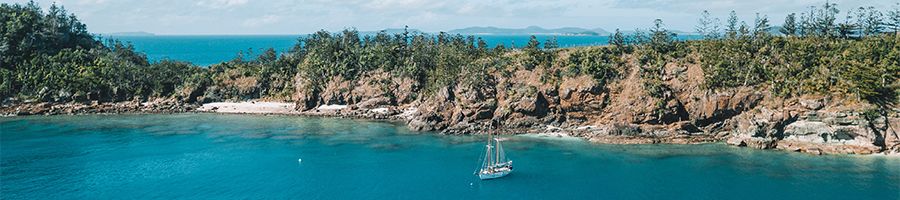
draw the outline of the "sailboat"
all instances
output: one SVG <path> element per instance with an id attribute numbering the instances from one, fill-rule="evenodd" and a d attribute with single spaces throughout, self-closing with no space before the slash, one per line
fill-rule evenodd
<path id="1" fill-rule="evenodd" d="M 502 147 L 501 142 L 501 138 L 495 138 L 489 134 L 487 145 L 485 147 L 485 152 L 482 163 L 480 167 L 476 173 L 481 180 L 484 180 L 498 178 L 505 176 L 512 172 L 513 168 L 512 161 L 507 159 Z"/>

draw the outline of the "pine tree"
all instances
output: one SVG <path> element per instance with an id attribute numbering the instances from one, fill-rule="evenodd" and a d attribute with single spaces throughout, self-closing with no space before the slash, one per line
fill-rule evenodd
<path id="1" fill-rule="evenodd" d="M 739 21 L 737 15 L 735 11 L 731 11 L 728 18 L 726 28 L 726 36 L 731 39 L 733 39 L 737 37 L 738 31 Z"/>
<path id="2" fill-rule="evenodd" d="M 853 35 L 858 35 L 860 31 L 856 29 L 860 28 L 860 24 L 856 24 L 853 22 L 853 16 L 854 16 L 852 12 L 848 12 L 844 21 L 845 22 L 838 23 L 836 29 L 837 35 L 841 38 L 848 38 L 852 36 Z"/>
<path id="3" fill-rule="evenodd" d="M 896 34 L 900 35 L 900 3 L 897 3 L 897 4 L 893 6 L 892 10 L 887 13 L 887 19 L 885 23 L 888 27 L 887 28 L 891 29 Z"/>
<path id="4" fill-rule="evenodd" d="M 531 50 L 540 50 L 540 44 L 536 37 L 537 36 L 531 35 L 529 41 L 525 47 L 524 48 L 526 51 Z"/>
<path id="5" fill-rule="evenodd" d="M 698 25 L 695 30 L 706 39 L 715 39 L 719 37 L 719 23 L 717 18 L 713 18 L 707 10 L 704 10 L 701 15 L 701 17 L 698 21 Z"/>
<path id="6" fill-rule="evenodd" d="M 761 38 L 767 37 L 769 34 L 769 30 L 772 28 L 770 27 L 768 18 L 765 15 L 761 17 L 760 16 L 757 12 L 755 20 L 753 33 L 754 37 Z"/>
<path id="7" fill-rule="evenodd" d="M 559 48 L 558 41 L 557 42 L 557 37 L 553 36 L 554 37 L 550 37 L 545 41 L 544 46 L 545 49 L 554 49 Z"/>
<path id="8" fill-rule="evenodd" d="M 786 36 L 792 36 L 797 34 L 797 24 L 795 16 L 796 15 L 795 13 L 791 13 L 785 18 L 785 22 L 780 30 L 780 32 Z"/>
<path id="9" fill-rule="evenodd" d="M 610 36 L 608 40 L 609 40 L 608 43 L 614 47 L 617 52 L 622 53 L 630 52 L 630 48 L 627 47 L 628 43 L 627 43 L 625 35 L 618 29 L 616 29 L 613 35 Z"/>
<path id="10" fill-rule="evenodd" d="M 856 20 L 856 24 L 858 29 L 858 33 L 862 36 L 867 36 L 874 35 L 880 33 L 885 29 L 883 19 L 884 15 L 874 7 L 859 7 L 855 14 Z M 849 12 L 847 16 L 850 16 Z"/>
<path id="11" fill-rule="evenodd" d="M 830 37 L 837 35 L 836 15 L 840 12 L 836 5 L 836 4 L 826 1 L 825 5 L 824 5 L 822 11 L 818 12 L 819 16 L 817 16 L 816 26 L 818 30 L 816 31 L 819 35 Z"/>

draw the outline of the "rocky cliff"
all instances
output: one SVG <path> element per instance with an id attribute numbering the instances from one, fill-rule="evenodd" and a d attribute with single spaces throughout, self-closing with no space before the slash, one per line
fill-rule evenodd
<path id="1" fill-rule="evenodd" d="M 646 77 L 640 75 L 642 67 L 636 60 L 626 55 L 623 59 L 627 61 L 620 77 L 603 83 L 587 75 L 563 76 L 555 79 L 545 76 L 564 70 L 564 66 L 537 67 L 532 69 L 516 66 L 488 71 L 484 77 L 474 77 L 478 81 L 462 81 L 430 91 L 425 90 L 414 80 L 398 77 L 379 70 L 367 72 L 355 81 L 334 77 L 323 88 L 315 89 L 301 77 L 297 76 L 295 99 L 298 110 L 309 113 L 404 120 L 411 129 L 421 131 L 437 131 L 447 134 L 480 134 L 489 129 L 509 134 L 524 133 L 550 133 L 576 136 L 600 143 L 698 143 L 724 141 L 729 144 L 762 149 L 776 149 L 821 154 L 865 154 L 882 153 L 896 154 L 900 152 L 899 121 L 896 106 L 883 107 L 839 97 L 810 95 L 786 98 L 770 94 L 764 86 L 709 90 L 702 86 L 705 76 L 699 64 L 689 61 L 671 62 L 664 65 L 660 81 L 665 85 L 660 96 L 648 93 Z M 320 105 L 347 104 L 348 108 L 337 110 L 319 110 Z M 460 79 L 471 79 L 471 75 L 461 74 Z M 563 51 L 558 57 L 565 60 L 567 55 Z"/>

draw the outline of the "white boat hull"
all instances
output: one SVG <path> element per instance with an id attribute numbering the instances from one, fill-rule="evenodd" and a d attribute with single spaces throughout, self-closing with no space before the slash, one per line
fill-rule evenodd
<path id="1" fill-rule="evenodd" d="M 502 177 L 507 175 L 512 171 L 510 170 L 508 171 L 503 171 L 491 173 L 479 173 L 479 178 L 482 180 L 493 179 Z"/>

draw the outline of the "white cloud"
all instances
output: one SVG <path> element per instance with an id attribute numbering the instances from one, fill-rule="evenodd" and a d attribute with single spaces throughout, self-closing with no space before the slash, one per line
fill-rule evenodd
<path id="1" fill-rule="evenodd" d="M 211 8 L 216 9 L 229 8 L 231 7 L 243 5 L 248 3 L 248 0 L 203 0 L 201 1 L 197 1 L 196 5 L 203 7 Z"/>
<path id="2" fill-rule="evenodd" d="M 269 14 L 271 15 L 267 15 L 259 17 L 247 19 L 243 21 L 242 25 L 246 27 L 257 27 L 265 25 L 272 24 L 279 22 L 281 19 L 281 17 L 274 15 Z"/>
<path id="3" fill-rule="evenodd" d="M 91 5 L 104 4 L 108 2 L 108 0 L 78 0 L 77 3 L 81 5 Z"/>

